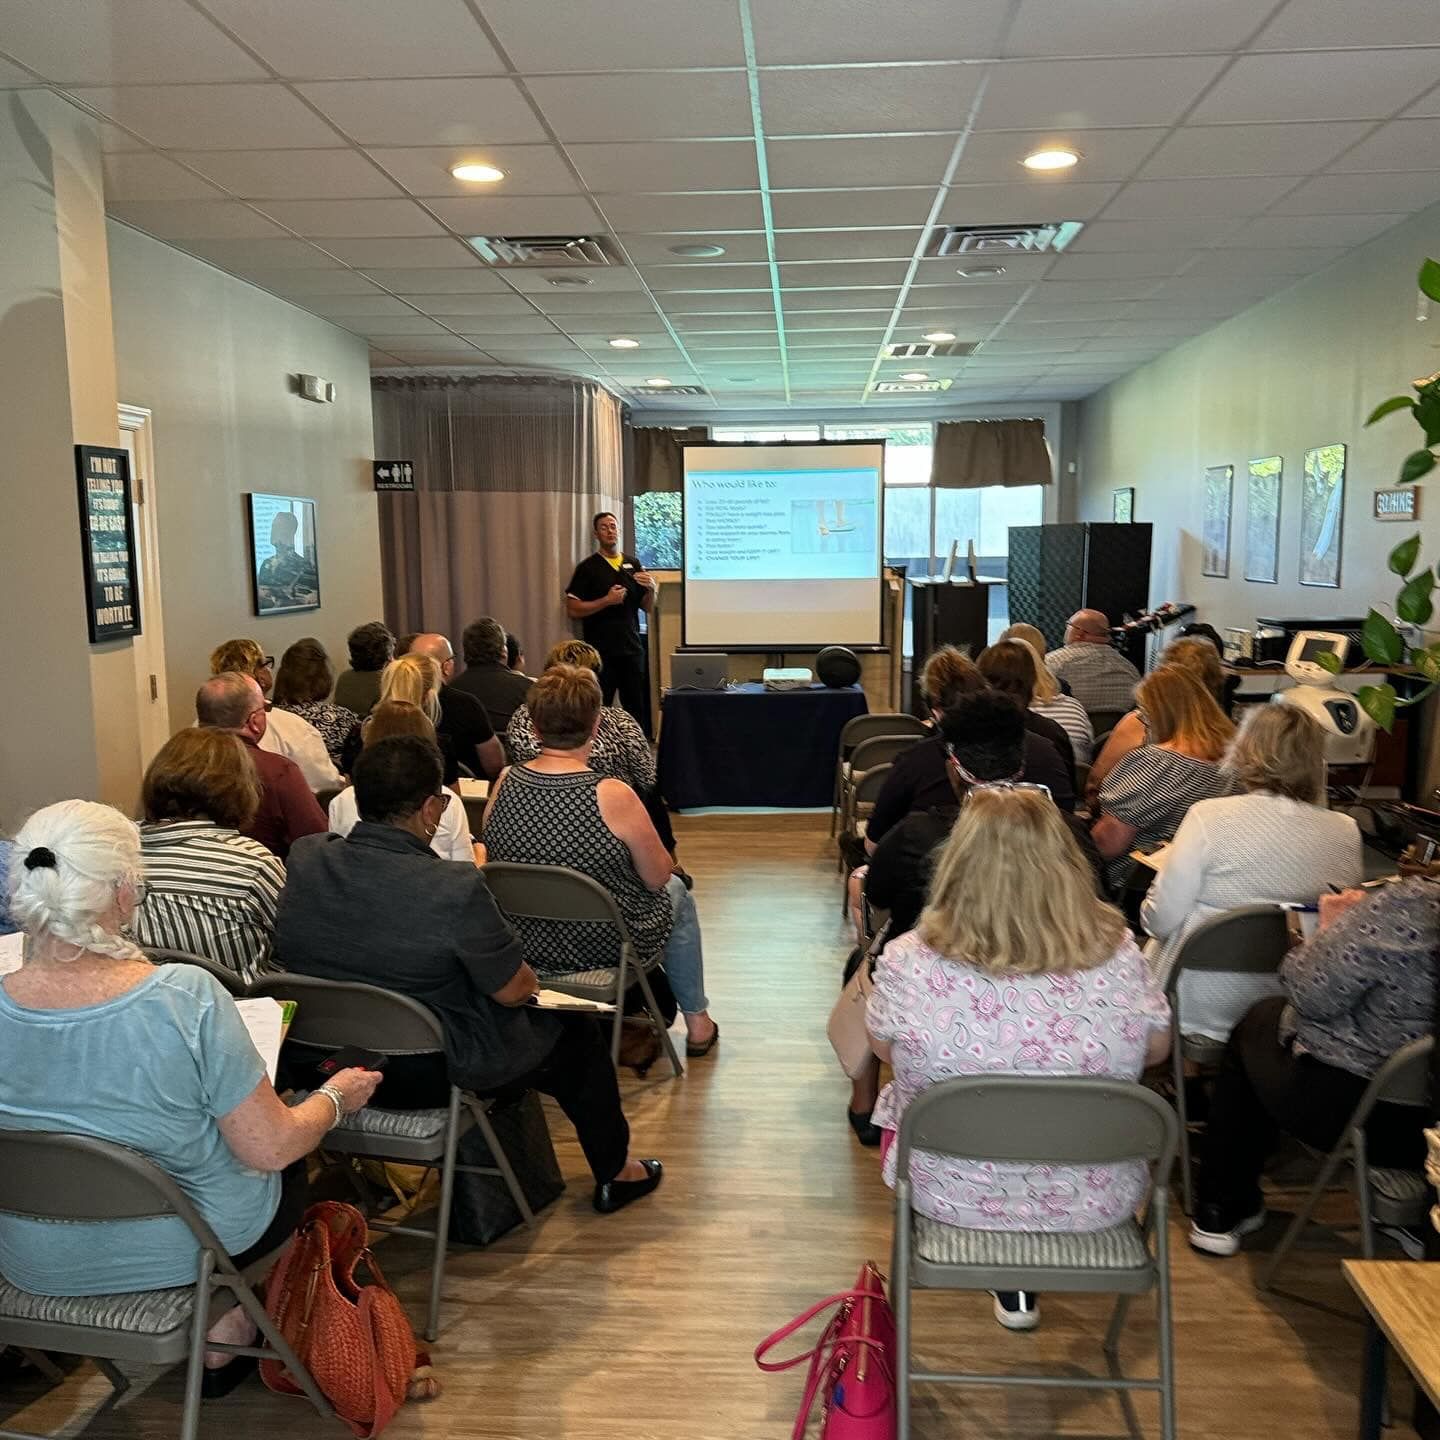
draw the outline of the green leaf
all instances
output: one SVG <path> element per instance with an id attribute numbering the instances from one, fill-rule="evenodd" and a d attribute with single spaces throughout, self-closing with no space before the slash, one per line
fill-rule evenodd
<path id="1" fill-rule="evenodd" d="M 1436 457 L 1429 449 L 1412 452 L 1403 462 L 1398 482 L 1402 484 L 1411 482 L 1430 472 L 1436 465 Z"/>
<path id="2" fill-rule="evenodd" d="M 1389 570 L 1398 576 L 1405 577 L 1411 573 L 1418 558 L 1422 537 L 1417 533 L 1399 544 L 1391 551 L 1387 562 Z"/>
<path id="3" fill-rule="evenodd" d="M 1331 674 L 1341 673 L 1342 663 L 1338 655 L 1330 650 L 1318 653 L 1314 658 L 1317 664 Z"/>
<path id="4" fill-rule="evenodd" d="M 1435 585 L 1435 573 L 1427 567 L 1409 580 L 1397 596 L 1396 611 L 1401 620 L 1417 625 L 1425 625 L 1430 620 L 1433 610 L 1431 595 Z"/>
<path id="5" fill-rule="evenodd" d="M 1414 407 L 1413 416 L 1424 432 L 1427 445 L 1432 446 L 1440 442 L 1440 390 L 1431 387 L 1424 389 Z"/>
<path id="6" fill-rule="evenodd" d="M 1356 700 L 1378 727 L 1388 732 L 1392 729 L 1395 717 L 1396 701 L 1396 693 L 1393 687 L 1388 684 L 1377 686 L 1363 686 L 1356 692 Z"/>
<path id="7" fill-rule="evenodd" d="M 1411 662 L 1426 680 L 1432 682 L 1440 681 L 1440 650 L 1432 647 L 1423 649 L 1414 649 L 1411 653 Z"/>
<path id="8" fill-rule="evenodd" d="M 1433 259 L 1427 259 L 1423 264 L 1420 270 L 1418 280 L 1419 287 L 1423 293 L 1433 300 L 1440 301 L 1440 263 Z"/>
<path id="9" fill-rule="evenodd" d="M 1393 624 L 1383 614 L 1371 608 L 1362 627 L 1362 645 L 1367 656 L 1377 664 L 1390 665 L 1399 663 L 1403 658 L 1405 647 L 1403 640 Z"/>
<path id="10" fill-rule="evenodd" d="M 1386 416 L 1401 409 L 1413 408 L 1415 403 L 1409 396 L 1397 395 L 1391 397 L 1376 407 L 1364 423 L 1366 427 L 1373 425 Z"/>

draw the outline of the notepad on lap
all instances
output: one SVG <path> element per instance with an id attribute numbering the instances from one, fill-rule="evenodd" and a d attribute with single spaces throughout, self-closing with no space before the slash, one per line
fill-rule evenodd
<path id="1" fill-rule="evenodd" d="M 488 799 L 490 788 L 489 780 L 461 777 L 458 781 L 459 794 L 463 800 L 484 800 Z"/>
<path id="2" fill-rule="evenodd" d="M 276 1080 L 279 1053 L 284 1034 L 293 1015 L 293 1003 L 291 1007 L 291 1016 L 286 1016 L 286 1007 L 272 997 L 236 1000 L 236 1007 L 255 1047 L 265 1064 L 268 1077 L 273 1085 Z"/>
<path id="3" fill-rule="evenodd" d="M 568 995 L 557 991 L 541 988 L 532 999 L 531 1003 L 540 1008 L 561 1011 L 579 1011 L 589 1013 L 600 1013 L 613 1014 L 615 1009 L 614 1004 L 593 1001 Z"/>

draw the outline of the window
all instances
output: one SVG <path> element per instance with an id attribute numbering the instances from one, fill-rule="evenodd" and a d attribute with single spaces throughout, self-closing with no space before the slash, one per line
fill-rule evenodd
<path id="1" fill-rule="evenodd" d="M 682 498 L 679 493 L 649 492 L 635 495 L 632 506 L 634 554 L 646 570 L 681 569 L 681 528 Z"/>
<path id="2" fill-rule="evenodd" d="M 713 441 L 725 443 L 753 443 L 762 444 L 792 441 L 799 442 L 812 442 L 821 439 L 821 428 L 816 425 L 786 429 L 758 429 L 754 430 L 725 427 L 711 427 L 710 436 Z"/>

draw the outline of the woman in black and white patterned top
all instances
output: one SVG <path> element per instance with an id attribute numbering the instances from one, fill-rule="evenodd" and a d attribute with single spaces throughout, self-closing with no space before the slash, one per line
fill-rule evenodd
<path id="1" fill-rule="evenodd" d="M 332 761 L 338 766 L 346 739 L 360 722 L 360 717 L 347 708 L 334 704 L 329 698 L 335 682 L 334 671 L 323 645 L 316 639 L 306 638 L 294 642 L 283 654 L 274 680 L 273 703 L 277 708 L 296 714 L 313 726 L 319 734 Z"/>
<path id="2" fill-rule="evenodd" d="M 1131 850 L 1149 851 L 1172 839 L 1193 803 L 1233 792 L 1236 783 L 1218 765 L 1235 730 L 1201 682 L 1177 667 L 1162 667 L 1144 678 L 1136 690 L 1136 701 L 1147 727 L 1149 742 L 1127 756 L 1106 778 L 1097 797 L 1098 818 L 1092 828 L 1092 837 L 1106 864 L 1106 880 L 1113 890 L 1122 889 L 1133 868 Z"/>

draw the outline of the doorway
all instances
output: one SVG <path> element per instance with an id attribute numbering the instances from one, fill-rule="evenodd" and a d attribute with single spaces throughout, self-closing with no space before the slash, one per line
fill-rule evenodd
<path id="1" fill-rule="evenodd" d="M 129 453 L 132 482 L 132 503 L 142 631 L 132 642 L 136 689 L 141 770 L 145 769 L 171 733 L 166 680 L 155 479 L 154 475 L 152 417 L 149 409 L 123 404 L 118 407 L 119 444 Z"/>

